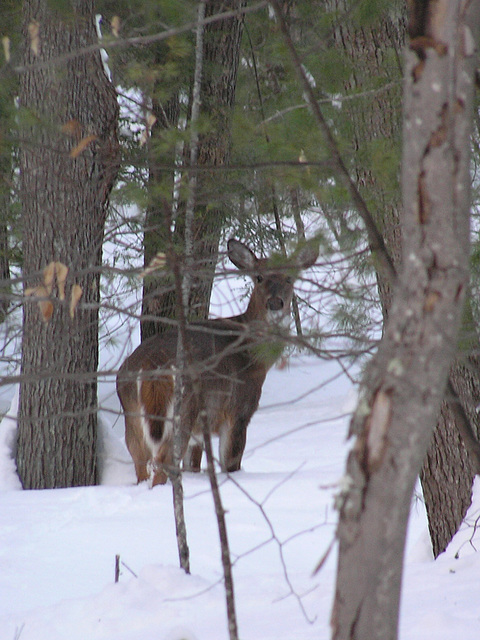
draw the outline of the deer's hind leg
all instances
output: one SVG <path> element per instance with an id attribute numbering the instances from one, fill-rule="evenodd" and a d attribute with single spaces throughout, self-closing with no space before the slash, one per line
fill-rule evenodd
<path id="1" fill-rule="evenodd" d="M 183 459 L 183 466 L 185 471 L 192 472 L 200 472 L 204 445 L 203 442 L 203 436 L 199 433 L 193 433 L 190 437 L 185 455 Z"/>
<path id="2" fill-rule="evenodd" d="M 126 444 L 134 463 L 138 483 L 148 480 L 149 476 L 148 467 L 148 463 L 151 457 L 151 451 L 146 444 L 142 427 L 140 424 L 140 415 L 128 415 L 126 412 L 125 417 L 126 428 L 125 433 Z"/>
<path id="3" fill-rule="evenodd" d="M 171 397 L 162 416 L 151 416 L 150 438 L 152 447 L 152 457 L 148 467 L 150 474 L 152 487 L 158 485 L 162 485 L 166 483 L 173 464 L 174 453 L 173 449 L 174 445 L 174 427 L 173 423 L 174 415 L 174 406 L 173 397 Z"/>
<path id="4" fill-rule="evenodd" d="M 192 434 L 192 427 L 195 423 L 198 409 L 196 398 L 193 394 L 186 392 L 182 402 L 180 413 L 180 418 L 178 426 L 180 432 L 175 434 L 174 419 L 174 396 L 172 387 L 172 394 L 165 415 L 162 419 L 163 426 L 162 439 L 156 451 L 154 459 L 154 469 L 153 486 L 165 483 L 174 464 L 174 454 L 175 438 L 180 438 L 179 447 L 179 464 L 183 460 L 185 470 L 199 471 L 202 452 L 202 439 L 198 440 Z"/>
<path id="5" fill-rule="evenodd" d="M 147 477 L 150 481 L 152 487 L 158 484 L 165 484 L 168 477 L 168 467 L 172 464 L 173 450 L 173 378 L 167 375 L 157 376 L 152 372 L 148 372 L 143 379 L 139 379 L 138 394 L 141 409 L 140 414 L 140 421 L 142 429 L 144 445 L 149 453 L 146 465 Z"/>

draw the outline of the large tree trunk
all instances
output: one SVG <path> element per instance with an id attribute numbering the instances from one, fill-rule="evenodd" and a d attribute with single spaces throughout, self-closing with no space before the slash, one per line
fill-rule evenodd
<path id="1" fill-rule="evenodd" d="M 190 299 L 190 307 L 194 318 L 208 318 L 211 292 L 215 270 L 218 259 L 218 247 L 222 230 L 229 213 L 228 182 L 220 168 L 228 165 L 230 154 L 230 122 L 235 99 L 237 76 L 243 30 L 243 16 L 214 23 L 206 30 L 204 48 L 204 71 L 201 90 L 201 106 L 203 113 L 207 114 L 211 122 L 211 131 L 200 137 L 198 153 L 198 166 L 213 167 L 211 171 L 203 171 L 199 174 L 196 201 L 197 205 L 193 232 L 195 269 Z M 206 6 L 206 17 L 225 10 L 242 8 L 246 4 L 245 0 L 210 0 Z"/>
<path id="2" fill-rule="evenodd" d="M 25 63 L 28 67 L 21 77 L 20 101 L 24 120 L 21 154 L 21 192 L 23 223 L 24 279 L 31 295 L 24 304 L 22 360 L 18 432 L 17 467 L 24 488 L 62 487 L 96 483 L 97 388 L 99 285 L 104 227 L 108 198 L 117 171 L 118 147 L 116 132 L 118 111 L 115 93 L 105 74 L 99 52 L 71 54 L 97 41 L 93 0 L 79 0 L 71 3 L 71 10 L 55 12 L 47 0 L 24 0 Z M 69 268 L 64 301 L 59 270 L 51 292 L 43 269 L 52 262 L 62 263 Z M 69 308 L 73 296 L 81 290 L 81 300 L 76 308 Z"/>
<path id="3" fill-rule="evenodd" d="M 189 309 L 189 319 L 200 319 L 208 317 L 211 291 L 218 255 L 218 247 L 221 233 L 228 210 L 224 189 L 225 185 L 220 168 L 228 164 L 230 148 L 230 120 L 234 103 L 243 24 L 242 16 L 211 23 L 205 28 L 203 52 L 203 70 L 201 86 L 200 106 L 201 114 L 209 118 L 209 132 L 199 136 L 197 160 L 197 167 L 203 170 L 198 172 L 195 199 L 193 263 L 192 282 Z M 147 316 L 142 322 L 142 339 L 162 330 L 163 324 L 148 316 L 171 319 L 175 318 L 176 303 L 173 283 L 166 277 L 153 276 L 144 291 L 147 295 L 143 305 L 142 313 Z M 170 205 L 164 197 L 160 197 L 149 216 L 145 237 L 146 258 L 154 256 L 157 251 L 164 251 L 168 229 L 168 216 L 165 220 L 164 209 Z M 244 7 L 245 0 L 207 0 L 205 8 L 205 18 L 223 11 Z M 184 203 L 181 203 L 177 216 L 175 230 L 175 245 L 181 248 L 184 244 Z M 176 126 L 175 118 L 164 120 L 156 119 L 159 124 L 153 133 L 161 136 L 164 125 Z M 155 166 L 150 166 L 150 185 L 158 194 L 157 173 Z"/>
<path id="4" fill-rule="evenodd" d="M 6 317 L 10 303 L 11 288 L 9 283 L 10 277 L 10 264 L 9 253 L 8 230 L 8 222 L 10 215 L 12 167 L 11 156 L 5 153 L 0 156 L 0 322 L 4 321 Z M 0 132 L 3 124 L 0 116 Z"/>
<path id="5" fill-rule="evenodd" d="M 170 240 L 170 224 L 172 216 L 172 201 L 174 190 L 174 171 L 177 149 L 171 149 L 167 152 L 163 151 L 159 154 L 157 150 L 157 144 L 168 129 L 177 128 L 180 112 L 179 95 L 175 94 L 165 105 L 152 99 L 152 109 L 155 120 L 151 133 L 148 158 L 148 189 L 150 196 L 150 203 L 146 210 L 144 233 L 144 267 L 147 268 L 158 253 L 168 251 Z M 144 279 L 142 303 L 141 336 L 142 341 L 168 328 L 163 319 L 174 319 L 176 315 L 176 305 L 174 280 L 171 274 L 155 271 Z M 166 171 L 165 166 L 172 168 Z"/>
<path id="6" fill-rule="evenodd" d="M 458 357 L 451 369 L 449 376 L 458 398 L 452 398 L 447 395 L 442 403 L 440 416 L 433 433 L 432 439 L 423 464 L 420 476 L 428 519 L 428 523 L 433 552 L 435 557 L 444 551 L 459 528 L 471 504 L 473 480 L 476 474 L 474 464 L 460 435 L 457 422 L 459 418 L 454 405 L 460 400 L 474 432 L 479 433 L 479 417 L 477 408 L 480 403 L 480 381 L 478 373 L 480 366 L 479 358 L 475 355 L 475 351 L 471 350 L 467 358 Z"/>
<path id="7" fill-rule="evenodd" d="M 15 120 L 15 100 L 18 95 L 18 80 L 14 72 L 4 73 L 0 88 L 0 323 L 5 320 L 11 301 L 9 232 L 12 225 L 12 205 L 14 166 L 13 137 L 12 132 Z M 10 2 L 0 5 L 0 21 L 5 29 L 4 34 L 17 30 L 16 17 Z"/>
<path id="8" fill-rule="evenodd" d="M 422 8 L 420 18 L 410 23 L 411 38 L 405 64 L 404 134 L 402 189 L 404 207 L 403 224 L 403 261 L 383 339 L 364 380 L 362 396 L 351 426 L 356 441 L 347 461 L 345 488 L 339 498 L 340 516 L 338 528 L 339 548 L 337 583 L 333 616 L 333 638 L 340 640 L 394 640 L 397 636 L 399 600 L 406 529 L 412 492 L 438 416 L 451 363 L 455 353 L 462 317 L 462 306 L 468 284 L 470 180 L 469 171 L 470 131 L 480 7 L 478 3 L 429 2 L 426 13 L 422 2 L 411 2 L 412 9 Z"/>
<path id="9" fill-rule="evenodd" d="M 349 58 L 354 70 L 345 88 L 349 92 L 358 93 L 358 98 L 344 101 L 342 109 L 346 114 L 349 130 L 353 131 L 352 141 L 354 157 L 356 182 L 359 190 L 369 206 L 395 265 L 399 264 L 401 253 L 401 231 L 400 222 L 401 202 L 400 189 L 396 179 L 397 167 L 397 155 L 399 151 L 401 135 L 401 59 L 405 41 L 405 18 L 403 7 L 392 7 L 373 23 L 359 27 L 356 21 L 348 18 L 353 8 L 351 0 L 334 0 L 339 17 L 335 33 L 336 46 L 342 49 Z M 378 269 L 377 279 L 383 313 L 385 320 L 392 300 L 392 285 Z"/>
<path id="10" fill-rule="evenodd" d="M 391 9 L 375 24 L 358 28 L 349 20 L 339 21 L 336 40 L 351 59 L 355 69 L 349 89 L 368 93 L 364 98 L 345 102 L 344 107 L 353 126 L 355 151 L 358 159 L 357 182 L 359 189 L 370 205 L 396 267 L 400 267 L 401 244 L 400 221 L 402 208 L 400 193 L 392 182 L 391 170 L 385 169 L 392 151 L 399 145 L 400 109 L 399 67 L 406 34 L 406 16 L 403 6 L 395 11 Z M 420 476 L 424 493 L 434 556 L 442 552 L 458 529 L 471 503 L 471 490 L 475 473 L 459 434 L 456 414 L 452 406 L 457 400 L 446 396 Z M 465 344 L 466 350 L 460 353 L 451 373 L 455 389 L 462 402 L 474 433 L 480 433 L 480 421 L 476 408 L 480 400 L 480 380 L 473 372 L 478 370 L 477 356 L 478 344 L 476 328 L 470 323 L 468 329 L 471 334 Z M 392 300 L 392 287 L 379 270 L 377 278 L 384 319 L 388 318 Z M 380 88 L 373 97 L 368 92 L 372 86 L 372 78 L 377 86 L 380 78 L 387 89 Z M 338 0 L 337 5 L 347 11 L 351 3 Z M 386 155 L 384 164 L 379 161 L 382 148 Z M 385 140 L 389 140 L 391 145 L 385 146 Z"/>

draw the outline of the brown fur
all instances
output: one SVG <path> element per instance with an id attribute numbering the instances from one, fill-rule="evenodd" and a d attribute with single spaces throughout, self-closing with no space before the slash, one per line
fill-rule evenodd
<path id="1" fill-rule="evenodd" d="M 315 262 L 318 252 L 307 244 L 284 268 L 274 269 L 268 260 L 258 258 L 243 244 L 235 240 L 229 240 L 229 256 L 234 265 L 250 274 L 255 285 L 246 311 L 238 316 L 195 323 L 187 327 L 185 348 L 191 362 L 195 365 L 195 394 L 187 371 L 185 386 L 180 413 L 180 446 L 185 469 L 199 472 L 202 454 L 202 428 L 200 412 L 204 408 L 210 432 L 220 435 L 220 463 L 223 471 L 231 472 L 240 469 L 246 438 L 247 427 L 258 406 L 266 373 L 281 352 L 270 335 L 278 329 L 281 318 L 289 314 L 293 290 L 293 281 L 301 269 L 309 267 Z M 165 483 L 173 455 L 173 427 L 170 414 L 174 395 L 174 380 L 171 372 L 176 360 L 178 333 L 173 329 L 163 334 L 152 337 L 142 343 L 123 364 L 117 377 L 117 390 L 125 415 L 126 443 L 134 461 L 138 483 L 150 479 L 153 485 Z"/>
<path id="2" fill-rule="evenodd" d="M 154 440 L 160 440 L 163 435 L 166 417 L 165 412 L 170 404 L 173 400 L 174 386 L 172 376 L 159 376 L 152 378 L 152 371 L 148 377 L 142 381 L 141 390 L 141 401 L 146 417 L 150 422 L 151 431 L 151 435 Z M 157 412 L 161 409 L 162 413 Z"/>

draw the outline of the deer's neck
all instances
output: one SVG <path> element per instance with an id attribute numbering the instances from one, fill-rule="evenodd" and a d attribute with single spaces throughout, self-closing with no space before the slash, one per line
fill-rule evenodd
<path id="1" fill-rule="evenodd" d="M 278 317 L 269 317 L 266 312 L 263 317 L 259 317 L 257 313 L 252 313 L 250 306 L 244 313 L 228 318 L 229 321 L 243 325 L 246 330 L 246 340 L 249 344 L 248 350 L 255 363 L 267 372 L 282 355 L 285 345 L 285 337 L 288 332 L 289 322 L 289 316 L 282 315 Z"/>

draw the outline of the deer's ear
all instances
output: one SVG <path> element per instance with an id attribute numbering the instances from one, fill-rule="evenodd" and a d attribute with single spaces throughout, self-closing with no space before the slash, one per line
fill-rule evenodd
<path id="1" fill-rule="evenodd" d="M 319 248 L 318 243 L 314 241 L 315 242 L 308 242 L 303 245 L 299 248 L 297 250 L 293 256 L 293 261 L 296 267 L 301 270 L 306 269 L 312 266 L 316 261 L 318 257 L 319 253 Z"/>
<path id="2" fill-rule="evenodd" d="M 248 271 L 254 271 L 256 267 L 258 260 L 254 253 L 245 245 L 239 241 L 233 238 L 228 241 L 228 254 L 229 258 L 234 265 L 240 269 Z"/>

